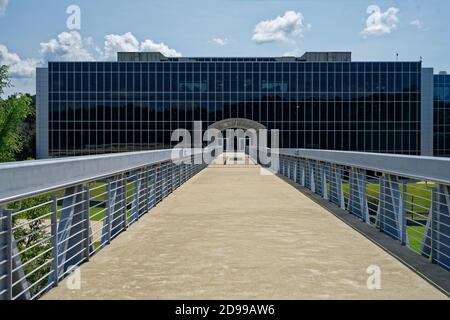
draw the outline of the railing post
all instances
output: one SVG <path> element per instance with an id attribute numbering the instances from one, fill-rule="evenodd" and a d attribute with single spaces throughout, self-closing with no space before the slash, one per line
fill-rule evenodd
<path id="1" fill-rule="evenodd" d="M 138 178 L 138 180 L 135 186 L 136 189 L 137 187 L 136 194 L 136 210 L 135 221 L 138 221 L 140 216 L 140 200 L 142 185 L 142 180 L 141 182 L 142 174 L 142 170 L 139 170 L 139 172 L 137 176 Z"/>
<path id="2" fill-rule="evenodd" d="M 436 188 L 432 188 L 431 203 L 424 234 L 420 249 L 420 253 L 424 256 L 428 258 L 432 262 L 436 262 L 436 242 L 437 238 L 436 229 L 436 215 L 438 203 L 437 194 Z"/>
<path id="3" fill-rule="evenodd" d="M 84 224 L 84 245 L 85 255 L 86 261 L 89 261 L 90 255 L 90 202 L 90 191 L 88 186 L 83 186 L 84 196 L 84 221 L 83 226 Z"/>
<path id="4" fill-rule="evenodd" d="M 405 209 L 406 199 L 407 189 L 407 185 L 408 184 L 403 181 L 402 182 L 402 187 L 400 203 L 399 214 L 399 220 L 398 225 L 399 223 L 400 239 L 402 245 L 407 245 L 407 241 L 408 241 L 407 237 L 406 228 L 406 214 Z"/>
<path id="5" fill-rule="evenodd" d="M 148 212 L 150 210 L 151 206 L 151 167 L 149 166 L 145 168 L 146 184 L 146 192 L 145 196 L 146 200 L 146 212 Z"/>
<path id="6" fill-rule="evenodd" d="M 304 174 L 305 172 L 305 187 L 311 190 L 311 167 L 310 160 L 308 159 L 303 160 L 305 161 Z"/>
<path id="7" fill-rule="evenodd" d="M 51 250 L 52 261 L 51 265 L 53 272 L 53 285 L 58 287 L 59 279 L 58 256 L 58 233 L 57 210 L 57 200 L 56 196 L 52 196 L 51 215 L 51 238 L 52 252 Z"/>
<path id="8" fill-rule="evenodd" d="M 305 187 L 305 160 L 303 159 L 299 159 L 298 163 L 299 167 L 300 181 L 300 185 L 303 187 Z"/>
<path id="9" fill-rule="evenodd" d="M 176 189 L 176 166 L 172 161 L 171 166 L 171 170 L 172 184 L 171 182 L 172 194 Z"/>
<path id="10" fill-rule="evenodd" d="M 151 177 L 152 175 L 151 184 L 151 205 L 152 209 L 156 204 L 157 200 L 156 194 L 157 196 L 157 170 L 157 165 L 152 165 L 152 172 Z"/>
<path id="11" fill-rule="evenodd" d="M 107 189 L 107 206 L 105 212 L 105 219 L 107 219 L 106 234 L 106 243 L 110 245 L 111 240 L 112 220 L 113 202 L 112 195 L 113 197 L 112 182 L 108 180 Z"/>
<path id="12" fill-rule="evenodd" d="M 131 217 L 130 216 L 131 220 L 132 223 L 138 220 L 139 220 L 140 206 L 140 199 L 142 182 L 141 179 L 142 174 L 140 169 L 136 171 L 135 177 L 133 183 L 133 194 L 132 198 Z"/>
<path id="13" fill-rule="evenodd" d="M 296 159 L 295 158 L 293 164 L 294 168 L 293 177 L 294 182 L 298 183 L 298 181 L 299 183 L 297 174 L 298 172 L 298 160 Z"/>
<path id="14" fill-rule="evenodd" d="M 291 179 L 291 162 L 289 158 L 287 158 L 286 163 L 287 170 L 286 175 L 287 178 L 290 179 Z"/>
<path id="15" fill-rule="evenodd" d="M 122 180 L 121 178 L 122 184 L 121 186 L 122 192 L 123 205 L 122 207 L 123 213 L 122 211 L 123 217 L 123 227 L 124 231 L 127 230 L 128 226 L 128 214 L 127 210 L 128 194 L 128 187 L 127 178 L 125 174 L 122 174 Z"/>
<path id="16" fill-rule="evenodd" d="M 327 184 L 327 176 L 326 172 L 327 168 L 327 164 L 325 163 L 319 162 L 318 165 L 320 166 L 321 184 L 322 193 L 322 197 L 327 200 L 329 199 L 328 195 Z"/>
<path id="17" fill-rule="evenodd" d="M 162 199 L 164 199 L 167 195 L 167 181 L 168 183 L 167 176 L 167 163 L 164 162 L 162 165 L 162 177 L 161 181 L 162 185 L 163 195 Z"/>
<path id="18" fill-rule="evenodd" d="M 5 242 L 0 244 L 4 245 L 4 253 L 5 265 L 1 274 L 0 273 L 0 277 L 5 277 L 0 282 L 2 284 L 3 288 L 0 287 L 0 290 L 5 290 L 3 297 L 4 300 L 12 300 L 13 296 L 13 290 L 12 286 L 13 280 L 13 256 L 13 243 L 12 245 L 13 237 L 13 231 L 12 214 L 12 210 L 0 206 L 0 216 L 2 219 L 2 226 L 1 231 L 5 234 L 1 235 Z"/>
<path id="19" fill-rule="evenodd" d="M 366 170 L 360 170 L 359 173 L 359 188 L 361 208 L 363 217 L 363 219 L 366 223 L 370 224 L 370 219 L 367 200 L 367 185 L 366 174 Z"/>
<path id="20" fill-rule="evenodd" d="M 162 200 L 163 196 L 163 186 L 162 182 L 163 166 L 162 164 L 159 164 L 157 168 L 157 185 L 158 203 Z"/>
<path id="21" fill-rule="evenodd" d="M 310 161 L 310 189 L 314 194 L 316 191 L 316 181 L 315 183 L 316 175 L 316 167 L 315 169 L 316 162 L 314 161 Z"/>
<path id="22" fill-rule="evenodd" d="M 279 172 L 277 172 L 281 175 L 283 175 L 283 157 L 280 153 L 279 160 Z"/>
<path id="23" fill-rule="evenodd" d="M 166 194 L 165 185 L 166 187 L 165 178 L 165 173 L 166 167 L 165 163 L 162 163 L 161 166 L 160 176 L 161 194 L 161 202 L 165 197 L 165 192 Z"/>

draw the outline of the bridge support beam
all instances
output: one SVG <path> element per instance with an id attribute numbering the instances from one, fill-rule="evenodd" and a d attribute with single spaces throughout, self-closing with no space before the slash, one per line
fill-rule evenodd
<path id="1" fill-rule="evenodd" d="M 331 202 L 337 205 L 342 209 L 345 209 L 345 202 L 342 184 L 342 167 L 338 165 L 334 164 L 332 164 L 330 170 L 330 175 L 329 173 L 330 181 L 330 196 L 329 198 Z"/>
<path id="2" fill-rule="evenodd" d="M 57 241 L 58 247 L 57 251 L 59 255 L 58 260 L 58 268 L 59 276 L 67 272 L 71 266 L 77 265 L 84 261 L 89 259 L 89 255 L 92 249 L 91 242 L 91 236 L 92 234 L 89 219 L 89 190 L 82 185 L 79 185 L 74 187 L 70 187 L 65 190 L 62 204 L 61 215 L 58 226 L 58 234 Z"/>
<path id="3" fill-rule="evenodd" d="M 449 270 L 450 270 L 450 186 L 447 186 L 438 184 L 432 193 L 432 201 L 430 210 L 427 221 L 425 233 L 421 246 L 421 250 L 422 254 L 430 258 L 434 262 Z"/>
<path id="4" fill-rule="evenodd" d="M 13 230 L 13 220 L 12 218 L 13 210 L 0 206 L 0 300 L 10 300 L 13 298 L 26 300 L 31 299 L 31 295 L 25 273 L 22 267 L 22 263 L 18 251 L 14 237 Z"/>
<path id="5" fill-rule="evenodd" d="M 141 174 L 140 170 L 136 170 L 134 174 L 134 177 L 132 181 L 133 189 L 131 209 L 130 216 L 130 221 L 133 222 L 137 220 L 139 216 L 139 199 L 141 188 Z"/>
<path id="6" fill-rule="evenodd" d="M 308 160 L 309 164 L 309 169 L 310 175 L 309 179 L 310 185 L 310 190 L 315 193 L 316 191 L 316 171 L 317 173 L 316 166 L 316 161 L 310 160 Z"/>
<path id="7" fill-rule="evenodd" d="M 406 239 L 404 208 L 404 194 L 406 187 L 401 182 L 397 176 L 387 174 L 383 174 L 380 180 L 380 193 L 379 197 L 378 220 L 377 220 L 380 230 L 405 243 Z"/>
<path id="8" fill-rule="evenodd" d="M 351 168 L 349 172 L 349 194 L 348 211 L 362 219 L 364 221 L 368 223 L 370 222 L 369 218 L 367 201 L 366 188 L 366 174 L 365 170 L 360 169 L 356 168 Z"/>
<path id="9" fill-rule="evenodd" d="M 327 180 L 327 164 L 319 161 L 317 161 L 315 165 L 316 165 L 316 169 L 317 185 L 318 192 L 324 199 L 328 199 Z"/>
<path id="10" fill-rule="evenodd" d="M 296 163 L 295 159 L 290 159 L 290 179 L 293 181 L 295 181 L 296 173 Z"/>
<path id="11" fill-rule="evenodd" d="M 151 207 L 151 201 L 150 197 L 151 189 L 151 175 L 152 171 L 151 166 L 146 166 L 148 167 L 145 167 L 143 175 L 145 176 L 144 192 L 143 196 L 145 197 L 145 213 L 149 211 Z"/>
<path id="12" fill-rule="evenodd" d="M 127 201 L 126 178 L 123 174 L 116 177 L 111 181 L 108 182 L 107 193 L 107 201 L 105 218 L 103 223 L 102 240 L 102 244 L 107 243 L 123 229 L 127 228 Z M 134 201 L 138 196 L 134 196 L 133 200 L 132 213 L 134 209 Z M 132 216 L 136 213 L 135 211 Z"/>
<path id="13" fill-rule="evenodd" d="M 303 159 L 299 159 L 297 162 L 297 183 L 304 187 L 305 185 L 305 162 Z"/>
<path id="14" fill-rule="evenodd" d="M 289 179 L 290 179 L 291 169 L 291 162 L 289 158 L 287 159 L 286 160 L 286 169 L 285 176 Z"/>

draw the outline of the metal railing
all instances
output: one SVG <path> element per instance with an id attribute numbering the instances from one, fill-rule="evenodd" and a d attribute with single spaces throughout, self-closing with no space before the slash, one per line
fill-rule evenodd
<path id="1" fill-rule="evenodd" d="M 206 166 L 201 161 L 201 151 L 179 150 L 178 155 L 174 157 L 173 149 L 108 155 L 53 159 L 0 164 L 0 299 L 36 299 L 56 285 L 77 267 L 107 245 L 117 236 L 171 193 Z"/>
<path id="2" fill-rule="evenodd" d="M 278 155 L 279 167 L 275 166 L 281 175 L 305 187 L 402 243 L 405 246 L 450 271 L 450 158 L 444 158 L 336 151 L 292 149 L 271 150 L 271 156 Z"/>

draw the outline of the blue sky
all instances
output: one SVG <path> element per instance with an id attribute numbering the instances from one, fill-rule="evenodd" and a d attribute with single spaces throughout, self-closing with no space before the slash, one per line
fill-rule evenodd
<path id="1" fill-rule="evenodd" d="M 47 60 L 113 60 L 117 50 L 162 50 L 171 56 L 265 56 L 300 55 L 305 51 L 353 51 L 353 60 L 394 60 L 397 51 L 401 60 L 418 60 L 423 56 L 424 66 L 434 66 L 436 71 L 445 70 L 450 71 L 450 21 L 447 16 L 450 11 L 450 0 L 399 0 L 395 1 L 335 0 L 115 0 L 39 0 L 0 0 L 0 63 L 9 65 L 14 86 L 6 92 L 34 92 L 34 66 L 45 65 Z M 66 10 L 71 5 L 79 6 L 81 14 L 81 29 L 68 29 L 66 22 L 69 16 Z"/>

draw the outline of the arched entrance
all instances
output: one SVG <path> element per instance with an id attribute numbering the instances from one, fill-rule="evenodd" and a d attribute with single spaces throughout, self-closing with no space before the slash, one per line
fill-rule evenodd
<path id="1" fill-rule="evenodd" d="M 243 118 L 228 118 L 230 119 L 225 119 L 214 123 L 209 126 L 208 129 L 217 129 L 221 131 L 228 129 L 233 129 L 237 128 L 246 130 L 249 129 L 254 129 L 257 131 L 261 129 L 266 129 L 266 127 L 260 123 L 249 119 Z"/>
<path id="2" fill-rule="evenodd" d="M 266 129 L 266 127 L 260 123 L 249 119 L 243 118 L 229 118 L 214 123 L 209 126 L 208 129 L 217 129 L 223 133 L 226 131 L 229 129 L 240 129 L 246 131 L 252 128 L 258 135 L 258 131 L 262 129 Z M 223 134 L 223 141 L 221 141 L 223 148 L 224 152 L 231 151 L 229 152 L 244 151 L 245 146 L 249 146 L 250 136 L 246 135 L 234 135 L 231 137 L 225 134 Z"/>

